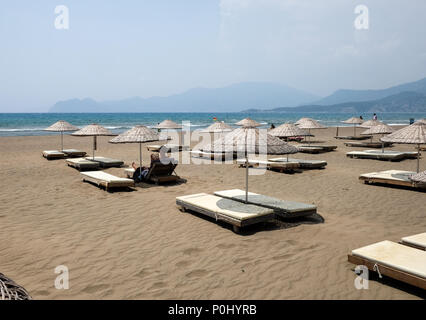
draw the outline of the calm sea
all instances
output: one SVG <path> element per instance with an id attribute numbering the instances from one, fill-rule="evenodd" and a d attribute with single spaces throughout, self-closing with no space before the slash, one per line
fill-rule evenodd
<path id="1" fill-rule="evenodd" d="M 265 127 L 269 127 L 272 123 L 276 126 L 286 122 L 294 122 L 303 117 L 309 117 L 317 120 L 326 126 L 345 126 L 339 122 L 356 115 L 341 113 L 336 114 L 326 113 L 241 113 L 236 113 L 63 113 L 59 114 L 51 113 L 7 113 L 0 114 L 0 136 L 21 136 L 44 135 L 57 134 L 44 131 L 42 130 L 59 120 L 65 120 L 78 127 L 82 127 L 88 124 L 97 123 L 104 126 L 115 133 L 120 133 L 136 125 L 141 124 L 151 127 L 166 119 L 170 119 L 179 123 L 183 121 L 190 121 L 192 130 L 206 127 L 212 123 L 214 117 L 227 123 L 232 126 L 238 121 L 246 117 L 249 117 L 259 122 Z M 419 119 L 426 117 L 426 113 L 384 113 L 378 115 L 380 120 L 389 124 L 409 124 L 410 118 Z M 373 114 L 363 114 L 364 119 L 371 119 Z"/>

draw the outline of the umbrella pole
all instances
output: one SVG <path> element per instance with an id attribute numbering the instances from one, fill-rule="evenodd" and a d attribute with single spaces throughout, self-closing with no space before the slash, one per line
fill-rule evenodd
<path id="1" fill-rule="evenodd" d="M 337 125 L 336 132 L 336 137 L 338 137 L 339 132 L 339 128 Z"/>
<path id="2" fill-rule="evenodd" d="M 139 172 L 140 177 L 139 175 L 140 179 L 141 177 L 142 168 L 141 170 L 142 167 L 142 154 L 141 141 L 139 144 L 140 163 Z"/>
<path id="3" fill-rule="evenodd" d="M 93 143 L 93 153 L 92 160 L 96 159 L 95 158 L 95 154 L 96 144 L 96 136 L 94 136 Z"/>
<path id="4" fill-rule="evenodd" d="M 61 131 L 61 153 L 63 150 L 63 131 Z"/>
<path id="5" fill-rule="evenodd" d="M 356 124 L 354 124 L 354 138 L 356 135 Z"/>
<path id="6" fill-rule="evenodd" d="M 247 205 L 248 201 L 248 178 L 249 174 L 247 173 L 249 173 L 248 160 L 248 155 L 246 152 L 246 187 L 245 202 Z"/>
<path id="7" fill-rule="evenodd" d="M 308 144 L 310 147 L 310 129 L 308 129 L 309 136 L 308 137 Z"/>
<path id="8" fill-rule="evenodd" d="M 384 143 L 382 140 L 382 153 L 384 153 Z M 384 134 L 382 134 L 382 139 L 384 136 Z"/>
<path id="9" fill-rule="evenodd" d="M 287 152 L 287 163 L 289 161 L 288 154 Z"/>
<path id="10" fill-rule="evenodd" d="M 420 144 L 418 144 L 418 148 L 417 159 L 417 173 L 419 173 L 419 169 L 420 169 L 419 165 L 420 153 Z"/>

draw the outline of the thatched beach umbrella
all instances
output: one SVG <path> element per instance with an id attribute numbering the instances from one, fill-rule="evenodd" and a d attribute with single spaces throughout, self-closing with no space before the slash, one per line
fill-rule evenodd
<path id="1" fill-rule="evenodd" d="M 298 125 L 299 128 L 304 129 L 308 129 L 308 136 L 310 136 L 311 135 L 310 130 L 313 129 L 324 129 L 328 128 L 320 124 L 316 120 L 312 119 L 308 119 L 308 120 L 301 121 Z M 308 143 L 310 146 L 310 139 L 308 139 Z"/>
<path id="2" fill-rule="evenodd" d="M 205 129 L 204 129 L 200 132 L 207 133 L 218 133 L 229 132 L 233 130 L 233 128 L 222 121 L 217 121 Z"/>
<path id="3" fill-rule="evenodd" d="M 139 147 L 140 167 L 138 168 L 142 168 L 142 143 L 147 142 L 158 141 L 159 137 L 157 133 L 150 129 L 145 126 L 140 125 L 135 127 L 115 137 L 108 142 L 113 143 L 139 143 Z"/>
<path id="4" fill-rule="evenodd" d="M 63 151 L 63 133 L 66 132 L 70 132 L 79 130 L 80 129 L 63 120 L 59 120 L 59 121 L 48 127 L 49 128 L 44 129 L 44 131 L 61 132 L 61 150 L 59 151 Z"/>
<path id="5" fill-rule="evenodd" d="M 350 118 L 344 121 L 340 121 L 343 123 L 349 124 L 353 124 L 354 126 L 354 136 L 356 136 L 356 126 L 362 124 L 364 122 L 361 118 L 357 117 L 353 117 L 351 118 Z"/>
<path id="6" fill-rule="evenodd" d="M 290 123 L 285 123 L 268 132 L 268 134 L 269 134 L 276 137 L 284 138 L 293 137 L 304 136 L 308 136 L 309 134 L 308 132 L 301 128 L 300 128 L 294 124 Z"/>
<path id="7" fill-rule="evenodd" d="M 418 148 L 417 161 L 417 172 L 419 172 L 420 164 L 419 165 L 420 153 L 420 144 L 426 144 L 426 123 L 419 121 L 411 125 L 396 131 L 395 132 L 380 139 L 380 140 L 384 142 L 388 142 L 400 144 L 416 144 Z"/>
<path id="8" fill-rule="evenodd" d="M 394 129 L 391 127 L 385 124 L 378 124 L 380 125 L 373 126 L 371 127 L 367 130 L 361 133 L 361 135 L 367 135 L 382 134 L 382 136 L 387 135 L 385 134 L 390 134 L 394 132 Z M 384 153 L 384 143 L 382 140 L 382 153 Z"/>
<path id="9" fill-rule="evenodd" d="M 252 128 L 261 126 L 261 124 L 252 119 L 248 117 L 236 123 L 236 125 L 244 127 L 252 127 Z"/>
<path id="10" fill-rule="evenodd" d="M 261 135 L 259 128 L 249 127 L 243 127 L 237 129 L 226 135 L 216 140 L 210 145 L 203 148 L 204 151 L 211 152 L 236 152 L 240 153 L 244 152 L 246 163 L 246 204 L 248 200 L 248 154 L 259 154 L 265 152 L 268 154 L 290 154 L 297 153 L 298 149 L 278 138 L 266 133 Z"/>
<path id="11" fill-rule="evenodd" d="M 32 300 L 32 298 L 28 292 L 27 293 L 26 289 L 16 283 L 11 279 L 5 276 L 4 274 L 0 273 L 0 300 Z"/>
<path id="12" fill-rule="evenodd" d="M 93 160 L 95 156 L 95 151 L 97 148 L 97 136 L 112 136 L 116 135 L 114 134 L 107 129 L 97 124 L 91 124 L 71 134 L 74 136 L 93 136 Z"/>
<path id="13" fill-rule="evenodd" d="M 164 129 L 166 130 L 166 140 L 168 140 L 168 130 L 171 129 L 181 129 L 182 127 L 182 126 L 171 120 L 165 120 L 152 128 L 158 129 L 158 131 L 162 131 L 160 130 Z M 160 138 L 158 138 L 161 140 L 164 140 Z"/>
<path id="14" fill-rule="evenodd" d="M 298 125 L 303 122 L 313 120 L 313 119 L 305 117 L 302 118 L 300 118 L 297 122 L 296 120 L 295 125 Z"/>
<path id="15" fill-rule="evenodd" d="M 364 122 L 359 126 L 362 128 L 371 128 L 371 127 L 383 124 L 383 122 L 376 120 L 369 120 Z"/>

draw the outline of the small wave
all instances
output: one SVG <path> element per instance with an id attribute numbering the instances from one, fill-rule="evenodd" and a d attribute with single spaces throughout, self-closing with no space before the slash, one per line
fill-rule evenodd
<path id="1" fill-rule="evenodd" d="M 0 132 L 31 132 L 38 131 L 42 131 L 46 128 L 0 128 Z"/>

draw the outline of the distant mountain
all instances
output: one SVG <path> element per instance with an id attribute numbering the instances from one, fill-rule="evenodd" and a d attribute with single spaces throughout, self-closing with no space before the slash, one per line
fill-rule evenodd
<path id="1" fill-rule="evenodd" d="M 354 114 L 396 112 L 426 112 L 426 95 L 416 92 L 403 92 L 380 99 L 371 101 L 355 102 L 349 102 L 325 106 L 317 105 L 308 105 L 291 108 L 276 108 L 266 111 L 273 112 L 292 113 L 296 112 L 309 113 L 350 113 Z M 267 110 L 251 109 L 251 112 L 264 112 Z"/>
<path id="2" fill-rule="evenodd" d="M 333 105 L 348 102 L 357 102 L 378 100 L 389 96 L 398 94 L 404 92 L 417 92 L 426 95 L 426 78 L 417 81 L 408 83 L 392 87 L 387 89 L 377 90 L 339 90 L 335 92 L 331 95 L 317 101 L 313 104 L 320 105 Z"/>
<path id="3" fill-rule="evenodd" d="M 153 97 L 144 99 L 137 97 L 123 100 L 98 102 L 92 99 L 73 99 L 64 101 L 60 101 L 50 108 L 49 112 L 61 113 L 72 112 L 188 112 L 237 112 L 244 108 L 262 108 L 294 107 L 303 104 L 309 103 L 318 99 L 319 97 L 312 94 L 276 83 L 266 82 L 244 82 L 220 88 L 194 88 L 182 93 L 164 97 Z"/>

